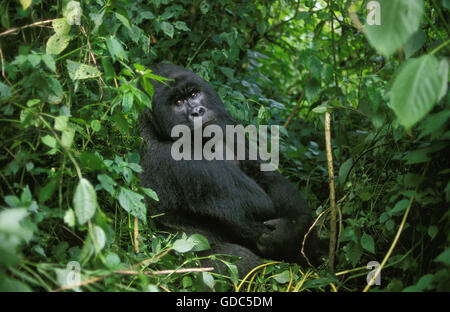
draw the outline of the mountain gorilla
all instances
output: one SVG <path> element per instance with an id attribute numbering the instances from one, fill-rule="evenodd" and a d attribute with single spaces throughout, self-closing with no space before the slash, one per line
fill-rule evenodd
<path id="1" fill-rule="evenodd" d="M 204 80 L 189 70 L 170 64 L 158 64 L 152 68 L 154 74 L 173 79 L 166 84 L 154 81 L 154 94 L 152 100 L 152 110 L 146 108 L 139 118 L 140 131 L 144 141 L 141 160 L 142 169 L 141 184 L 156 191 L 159 198 L 158 202 L 147 198 L 147 205 L 152 214 L 164 214 L 156 220 L 166 228 L 184 232 L 188 234 L 199 233 L 207 237 L 213 250 L 208 253 L 233 255 L 242 258 L 237 264 L 240 274 L 244 274 L 257 265 L 263 263 L 262 258 L 302 263 L 304 259 L 300 253 L 302 238 L 312 223 L 311 212 L 295 186 L 275 171 L 260 171 L 260 160 L 174 160 L 171 154 L 172 144 L 178 139 L 171 136 L 172 128 L 177 125 L 185 125 L 194 130 L 194 119 L 201 116 L 203 125 L 214 124 L 222 128 L 225 134 L 225 125 L 236 125 L 236 122 L 227 111 L 215 90 Z M 315 238 L 312 234 L 305 249 L 310 258 L 316 258 Z"/>

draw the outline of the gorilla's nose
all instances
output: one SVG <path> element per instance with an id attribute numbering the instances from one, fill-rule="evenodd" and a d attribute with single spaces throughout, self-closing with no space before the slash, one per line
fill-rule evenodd
<path id="1" fill-rule="evenodd" d="M 205 113 L 207 109 L 203 106 L 197 106 L 193 108 L 190 115 L 192 116 L 190 117 L 202 117 Z"/>

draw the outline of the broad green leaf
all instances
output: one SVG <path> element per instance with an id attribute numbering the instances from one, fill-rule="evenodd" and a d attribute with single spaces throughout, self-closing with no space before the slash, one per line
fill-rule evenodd
<path id="1" fill-rule="evenodd" d="M 174 27 L 169 23 L 164 21 L 160 24 L 161 29 L 168 37 L 173 38 L 174 31 Z"/>
<path id="2" fill-rule="evenodd" d="M 282 284 L 286 283 L 290 281 L 291 275 L 289 271 L 290 270 L 286 270 L 278 274 L 272 276 L 278 283 Z"/>
<path id="3" fill-rule="evenodd" d="M 180 253 L 184 253 L 190 251 L 194 248 L 195 245 L 193 241 L 192 240 L 184 239 L 178 239 L 173 243 L 172 248 L 176 251 Z"/>
<path id="4" fill-rule="evenodd" d="M 106 44 L 109 52 L 114 62 L 117 60 L 127 60 L 127 54 L 123 48 L 122 45 L 118 39 L 112 36 L 110 36 L 106 38 Z"/>
<path id="5" fill-rule="evenodd" d="M 194 234 L 190 236 L 188 240 L 192 241 L 194 243 L 194 247 L 193 250 L 196 251 L 201 251 L 208 250 L 211 248 L 208 241 L 206 237 L 200 234 Z"/>
<path id="6" fill-rule="evenodd" d="M 213 289 L 214 287 L 214 279 L 211 273 L 207 272 L 203 272 L 202 275 L 203 280 L 205 284 L 206 285 L 210 288 Z"/>
<path id="7" fill-rule="evenodd" d="M 314 108 L 312 111 L 317 114 L 322 114 L 326 112 L 327 112 L 328 108 L 328 106 L 325 102 L 325 104 L 322 104 Z"/>
<path id="8" fill-rule="evenodd" d="M 208 2 L 205 0 L 200 3 L 200 9 L 202 13 L 202 14 L 206 14 L 209 10 L 210 6 Z"/>
<path id="9" fill-rule="evenodd" d="M 97 201 L 96 192 L 91 183 L 86 179 L 82 178 L 79 182 L 75 190 L 73 201 L 74 210 L 78 220 L 79 224 L 83 225 L 94 216 L 97 206 Z"/>
<path id="10" fill-rule="evenodd" d="M 426 34 L 421 30 L 419 30 L 412 36 L 410 38 L 406 43 L 404 46 L 404 50 L 405 56 L 406 58 L 410 58 L 412 56 L 420 49 L 421 49 L 425 42 L 426 38 Z"/>
<path id="11" fill-rule="evenodd" d="M 391 89 L 391 99 L 390 106 L 394 111 L 398 119 L 399 123 L 407 129 L 411 127 L 425 116 L 447 91 L 448 62 L 444 61 L 439 63 L 435 56 L 429 55 L 425 55 L 417 59 L 411 59 L 404 64 L 396 78 Z"/>
<path id="12" fill-rule="evenodd" d="M 101 73 L 96 67 L 77 62 L 71 61 L 72 60 L 67 60 L 67 66 L 69 73 L 70 78 L 73 80 L 79 80 L 93 78 L 101 76 Z"/>
<path id="13" fill-rule="evenodd" d="M 29 62 L 30 62 L 33 67 L 36 67 L 41 61 L 41 56 L 36 54 L 29 54 L 27 58 Z"/>
<path id="14" fill-rule="evenodd" d="M 79 2 L 77 1 L 70 1 L 67 5 L 65 10 L 64 12 L 64 16 L 66 16 L 67 22 L 70 25 L 80 25 L 81 21 L 82 10 Z"/>
<path id="15" fill-rule="evenodd" d="M 347 176 L 353 164 L 353 162 L 352 158 L 350 158 L 347 160 L 340 166 L 339 171 L 339 181 L 341 184 L 344 183 Z"/>
<path id="16" fill-rule="evenodd" d="M 55 19 L 52 21 L 52 25 L 54 30 L 56 34 L 63 35 L 67 35 L 70 31 L 71 27 L 67 22 L 66 18 L 58 18 L 60 19 Z"/>
<path id="17" fill-rule="evenodd" d="M 54 128 L 59 131 L 62 131 L 66 129 L 67 128 L 68 118 L 67 116 L 57 116 L 55 119 L 55 121 Z"/>
<path id="18" fill-rule="evenodd" d="M 307 82 L 306 89 L 306 97 L 310 103 L 313 103 L 318 99 L 321 92 L 321 87 L 320 82 L 315 79 L 311 79 Z"/>
<path id="19" fill-rule="evenodd" d="M 97 253 L 103 249 L 106 243 L 106 236 L 102 228 L 96 225 L 93 228 L 92 235 L 93 233 L 92 237 L 95 241 L 94 242 L 94 246 L 96 250 L 96 254 Z"/>
<path id="20" fill-rule="evenodd" d="M 60 34 L 56 33 L 51 36 L 47 42 L 46 49 L 46 54 L 53 54 L 57 55 L 61 53 L 68 45 L 72 37 L 65 34 Z"/>
<path id="21" fill-rule="evenodd" d="M 75 219 L 75 215 L 74 211 L 70 208 L 65 212 L 64 219 L 64 223 L 65 223 L 70 227 L 74 227 L 75 225 L 76 220 Z"/>
<path id="22" fill-rule="evenodd" d="M 93 131 L 96 132 L 100 131 L 101 129 L 101 124 L 99 120 L 92 120 L 90 124 Z"/>
<path id="23" fill-rule="evenodd" d="M 423 137 L 424 136 L 430 135 L 432 139 L 436 138 L 441 132 L 439 132 L 440 129 L 445 130 L 444 126 L 450 117 L 450 110 L 444 110 L 440 112 L 435 114 L 431 114 L 426 117 L 423 121 L 420 126 L 420 130 L 422 130 L 421 135 L 420 133 L 419 139 Z"/>
<path id="24" fill-rule="evenodd" d="M 49 135 L 47 135 L 41 138 L 41 139 L 43 143 L 52 148 L 56 147 L 56 144 L 57 142 L 55 138 Z"/>
<path id="25" fill-rule="evenodd" d="M 151 198 L 155 200 L 155 201 L 159 201 L 159 199 L 157 193 L 153 190 L 149 188 L 146 188 L 142 187 L 143 192 Z"/>
<path id="26" fill-rule="evenodd" d="M 115 253 L 113 252 L 109 252 L 107 256 L 105 258 L 105 264 L 108 268 L 112 269 L 120 267 L 121 263 L 120 257 Z"/>
<path id="27" fill-rule="evenodd" d="M 119 195 L 119 202 L 123 209 L 124 209 L 129 213 L 135 217 L 136 217 L 145 223 L 146 221 L 146 213 L 147 209 L 143 201 L 144 197 L 141 195 L 127 188 L 121 187 Z"/>
<path id="28" fill-rule="evenodd" d="M 20 0 L 20 2 L 22 6 L 23 10 L 25 10 L 31 5 L 32 1 L 33 0 Z"/>
<path id="29" fill-rule="evenodd" d="M 388 57 L 404 45 L 408 40 L 419 28 L 424 9 L 424 5 L 423 0 L 378 0 L 380 11 L 371 12 L 371 14 L 379 14 L 381 21 L 380 25 L 375 24 L 373 25 L 365 24 L 366 36 L 370 44 L 377 50 L 385 56 Z M 367 20 L 370 20 L 369 15 Z"/>
<path id="30" fill-rule="evenodd" d="M 35 105 L 40 103 L 42 101 L 39 99 L 31 99 L 29 100 L 28 100 L 26 104 L 28 108 L 29 107 L 35 106 Z"/>
<path id="31" fill-rule="evenodd" d="M 27 209 L 23 208 L 10 208 L 12 209 L 7 209 L 0 211 L 0 233 L 6 233 L 27 241 L 31 239 L 33 231 L 28 227 L 27 227 L 19 223 L 28 215 Z"/>
<path id="32" fill-rule="evenodd" d="M 75 133 L 75 132 L 74 128 L 70 127 L 71 126 L 68 127 L 62 131 L 61 142 L 64 147 L 69 147 L 72 145 Z"/>
<path id="33" fill-rule="evenodd" d="M 392 214 L 396 214 L 400 213 L 405 210 L 409 205 L 410 200 L 404 199 L 399 201 L 398 201 L 394 207 L 391 212 Z"/>
<path id="34" fill-rule="evenodd" d="M 52 72 L 56 72 L 56 64 L 52 56 L 48 54 L 44 54 L 43 56 L 42 54 L 42 59 L 46 65 Z"/>
<path id="35" fill-rule="evenodd" d="M 117 184 L 112 178 L 105 174 L 98 174 L 97 177 L 98 181 L 99 180 L 102 187 L 104 189 L 113 196 L 115 191 L 114 186 L 118 185 Z"/>
<path id="36" fill-rule="evenodd" d="M 50 104 L 60 104 L 63 98 L 63 90 L 61 84 L 58 80 L 53 77 L 47 77 L 46 80 L 47 85 L 46 90 L 47 102 Z"/>
<path id="37" fill-rule="evenodd" d="M 428 228 L 428 234 L 430 237 L 432 241 L 435 238 L 439 231 L 437 226 L 433 225 Z"/>
<path id="38" fill-rule="evenodd" d="M 179 29 L 180 30 L 187 31 L 191 31 L 191 29 L 187 26 L 185 22 L 179 21 L 178 21 L 174 23 L 175 28 Z"/>
<path id="39" fill-rule="evenodd" d="M 362 237 L 361 240 L 361 246 L 366 250 L 372 253 L 375 253 L 375 247 L 373 238 L 369 235 L 364 232 Z"/>
<path id="40" fill-rule="evenodd" d="M 118 13 L 115 13 L 115 15 L 121 22 L 125 27 L 131 31 L 131 27 L 129 22 L 127 18 L 124 16 Z"/>
<path id="41" fill-rule="evenodd" d="M 408 161 L 405 163 L 409 165 L 415 164 L 428 162 L 430 159 L 431 158 L 427 155 L 428 153 L 428 151 L 424 149 L 420 149 L 422 150 L 417 150 L 409 152 L 402 158 Z"/>
<path id="42" fill-rule="evenodd" d="M 7 85 L 0 81 L 0 99 L 8 99 L 9 97 L 11 92 L 11 88 Z"/>
<path id="43" fill-rule="evenodd" d="M 308 68 L 312 75 L 315 79 L 320 80 L 322 75 L 322 63 L 320 59 L 315 56 L 311 56 L 308 60 L 307 64 Z"/>
<path id="44" fill-rule="evenodd" d="M 440 254 L 435 260 L 436 262 L 440 262 L 448 266 L 450 266 L 450 247 L 449 247 L 445 249 L 445 251 Z"/>

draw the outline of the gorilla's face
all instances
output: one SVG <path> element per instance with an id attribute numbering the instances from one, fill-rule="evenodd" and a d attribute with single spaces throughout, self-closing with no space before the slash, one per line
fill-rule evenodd
<path id="1" fill-rule="evenodd" d="M 167 139 L 176 140 L 176 138 L 171 138 L 171 132 L 173 127 L 179 125 L 187 125 L 192 131 L 194 128 L 194 119 L 201 118 L 202 127 L 211 124 L 216 124 L 223 125 L 231 123 L 231 117 L 225 109 L 223 104 L 215 91 L 208 83 L 192 72 L 183 68 L 168 64 L 161 64 L 153 70 L 155 74 L 173 79 L 173 81 L 167 82 L 167 85 L 157 82 L 154 83 L 155 90 L 152 101 L 152 109 L 158 132 L 162 138 Z"/>

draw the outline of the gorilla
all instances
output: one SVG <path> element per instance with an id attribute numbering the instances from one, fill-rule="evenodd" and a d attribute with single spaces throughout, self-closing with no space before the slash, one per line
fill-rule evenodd
<path id="1" fill-rule="evenodd" d="M 203 126 L 215 124 L 225 131 L 225 125 L 238 125 L 232 117 L 211 85 L 191 71 L 171 64 L 162 63 L 152 67 L 152 73 L 161 76 L 172 79 L 166 83 L 153 81 L 154 93 L 152 99 L 152 109 L 146 108 L 140 113 L 139 120 L 140 133 L 143 139 L 141 151 L 141 164 L 143 171 L 140 177 L 141 185 L 153 189 L 158 194 L 159 202 L 146 197 L 146 205 L 152 214 L 164 214 L 155 220 L 166 229 L 185 232 L 189 235 L 196 233 L 204 235 L 211 245 L 210 254 L 227 254 L 242 258 L 236 263 L 241 276 L 263 262 L 263 258 L 289 262 L 304 263 L 304 259 L 300 253 L 303 237 L 312 222 L 311 212 L 302 196 L 294 185 L 277 172 L 260 170 L 261 160 L 237 160 L 237 158 L 220 160 L 175 160 L 171 153 L 172 146 L 177 139 L 171 135 L 173 127 L 183 124 L 193 130 L 195 118 L 201 118 Z M 311 235 L 306 244 L 306 253 L 311 260 L 318 257 L 316 239 Z"/>

